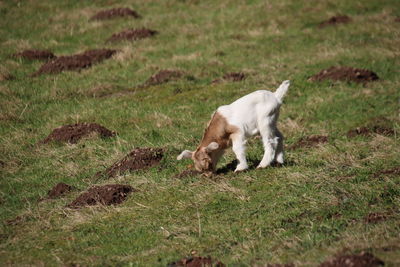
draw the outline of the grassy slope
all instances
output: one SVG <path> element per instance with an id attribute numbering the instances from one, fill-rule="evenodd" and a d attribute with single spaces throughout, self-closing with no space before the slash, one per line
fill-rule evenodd
<path id="1" fill-rule="evenodd" d="M 110 7 L 109 1 L 69 1 L 63 4 L 58 1 L 0 2 L 0 48 L 1 72 L 11 72 L 17 79 L 0 82 L 1 135 L 1 160 L 6 164 L 0 168 L 0 220 L 4 221 L 20 215 L 22 223 L 1 226 L 0 262 L 18 265 L 22 263 L 54 265 L 75 263 L 99 265 L 116 264 L 163 265 L 196 251 L 200 255 L 211 255 L 228 264 L 240 263 L 293 262 L 299 265 L 315 265 L 339 251 L 371 251 L 390 265 L 400 264 L 399 232 L 400 178 L 391 176 L 374 177 L 374 172 L 399 165 L 399 137 L 374 136 L 346 139 L 345 132 L 378 116 L 388 117 L 399 132 L 399 24 L 393 21 L 400 11 L 397 0 L 375 1 L 217 1 L 175 1 L 117 2 L 111 6 L 130 6 L 144 17 L 140 20 L 119 19 L 100 22 L 88 22 L 88 18 L 101 8 Z M 236 175 L 230 172 L 211 179 L 196 177 L 180 180 L 172 178 L 189 164 L 175 161 L 175 156 L 183 149 L 193 149 L 214 109 L 258 88 L 275 88 L 284 78 L 294 81 L 281 112 L 280 127 L 290 145 L 303 135 L 330 134 L 330 144 L 311 149 L 287 152 L 288 164 L 284 167 L 250 171 Z M 96 183 L 127 183 L 140 190 L 120 206 L 87 208 L 79 211 L 66 210 L 63 206 L 94 183 L 93 174 L 111 164 L 133 148 L 142 146 L 163 147 L 168 150 L 160 169 L 156 168 Z M 86 70 L 29 78 L 41 63 L 9 58 L 10 54 L 29 48 L 50 49 L 59 56 L 102 47 L 116 48 L 122 51 L 112 59 Z M 111 140 L 89 139 L 74 145 L 34 146 L 55 127 L 76 122 L 97 122 L 119 133 L 119 137 Z M 307 77 L 330 65 L 346 65 L 371 69 L 381 77 L 380 81 L 365 86 L 338 82 L 310 83 Z M 90 97 L 93 88 L 109 85 L 111 91 L 134 88 L 159 69 L 180 69 L 195 77 L 138 91 L 134 93 L 101 98 Z M 126 28 L 143 26 L 158 30 L 160 34 L 151 39 L 115 44 L 103 44 L 111 34 Z M 37 203 L 37 199 L 60 181 L 77 186 L 79 190 L 62 199 Z M 324 29 L 315 27 L 319 22 L 340 12 L 352 17 L 353 23 Z M 211 81 L 230 71 L 245 71 L 249 76 L 244 82 L 209 85 Z M 365 224 L 364 217 L 371 212 L 388 212 L 388 220 L 375 224 Z M 261 144 L 257 140 L 249 142 L 248 157 L 254 162 L 262 156 Z M 233 160 L 233 153 L 228 153 L 221 163 L 221 167 Z"/>

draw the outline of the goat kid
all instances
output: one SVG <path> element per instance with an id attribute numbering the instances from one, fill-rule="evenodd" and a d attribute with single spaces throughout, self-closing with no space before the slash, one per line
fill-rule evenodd
<path id="1" fill-rule="evenodd" d="M 217 163 L 220 158 L 226 149 L 231 145 L 238 161 L 235 172 L 246 170 L 248 166 L 245 155 L 247 138 L 260 133 L 264 148 L 264 154 L 262 159 L 257 168 L 264 168 L 270 165 L 274 161 L 281 164 L 284 162 L 283 136 L 276 126 L 277 120 L 279 116 L 279 111 L 283 98 L 287 92 L 291 81 L 286 80 L 282 83 L 274 93 L 266 90 L 262 90 L 256 91 L 245 96 L 228 105 L 221 106 L 212 115 L 199 146 L 195 151 L 184 150 L 177 158 L 179 160 L 186 158 L 191 158 L 194 162 L 195 170 L 208 174 L 215 172 Z"/>

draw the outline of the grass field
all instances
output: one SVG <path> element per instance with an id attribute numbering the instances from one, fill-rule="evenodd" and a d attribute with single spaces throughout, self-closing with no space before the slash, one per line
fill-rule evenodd
<path id="1" fill-rule="evenodd" d="M 340 253 L 370 252 L 390 266 L 400 266 L 400 176 L 393 170 L 400 166 L 400 45 L 399 0 L 311 1 L 282 0 L 212 1 L 208 0 L 86 1 L 43 1 L 0 1 L 0 221 L 0 265 L 77 266 L 161 266 L 191 255 L 210 256 L 230 266 L 263 266 L 269 263 L 292 263 L 298 266 L 315 266 Z M 212 113 L 217 107 L 258 89 L 275 90 L 283 80 L 291 80 L 292 84 L 283 104 L 278 125 L 286 138 L 286 147 L 293 145 L 301 138 L 312 135 L 327 135 L 329 141 L 309 148 L 287 149 L 285 166 L 256 170 L 254 165 L 261 159 L 263 151 L 260 139 L 249 140 L 247 156 L 252 166 L 248 171 L 236 174 L 230 169 L 212 177 L 195 176 L 178 179 L 174 177 L 189 167 L 190 161 L 176 161 L 176 156 L 184 149 L 194 150 Z M 111 48 L 120 51 L 111 58 L 84 70 L 30 77 L 44 63 L 10 56 L 25 49 L 47 49 L 58 55 L 69 55 L 97 48 Z M 159 166 L 111 178 L 94 179 L 95 175 L 137 147 L 161 147 L 165 152 Z M 120 205 L 87 207 L 77 210 L 64 207 L 92 185 L 127 184 L 137 189 Z M 114 139 L 86 138 L 75 144 L 38 144 L 56 127 L 79 122 L 96 122 L 119 134 Z M 381 79 L 363 84 L 343 81 L 311 82 L 309 77 L 330 66 L 347 66 L 373 70 Z M 158 31 L 157 35 L 142 40 L 105 43 L 111 35 L 125 29 L 144 27 Z M 141 15 L 142 19 L 122 18 L 98 21 L 88 21 L 98 11 L 112 7 L 130 7 Z M 186 74 L 181 79 L 148 87 L 140 86 L 152 75 L 162 69 L 180 70 Z M 372 123 L 381 123 L 394 131 L 389 135 L 375 133 L 348 138 L 347 131 Z M 61 198 L 37 202 L 59 181 L 78 188 Z M 320 28 L 319 23 L 337 14 L 349 15 L 351 22 Z M 247 76 L 243 81 L 211 83 L 228 72 L 242 72 Z M 234 160 L 234 154 L 229 150 L 218 166 L 222 168 Z"/>

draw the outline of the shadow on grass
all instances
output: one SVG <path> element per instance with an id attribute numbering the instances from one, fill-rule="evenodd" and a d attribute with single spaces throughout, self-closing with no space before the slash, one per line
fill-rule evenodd
<path id="1" fill-rule="evenodd" d="M 227 174 L 234 171 L 238 163 L 239 162 L 235 159 L 226 165 L 218 169 L 217 168 L 216 174 L 218 175 Z M 249 169 L 247 170 L 251 170 L 256 169 L 260 162 L 260 160 L 253 159 L 249 159 L 248 161 Z M 283 164 L 280 164 L 275 162 L 271 164 L 271 167 L 278 168 L 285 166 L 293 166 L 296 164 L 292 161 L 287 161 Z"/>

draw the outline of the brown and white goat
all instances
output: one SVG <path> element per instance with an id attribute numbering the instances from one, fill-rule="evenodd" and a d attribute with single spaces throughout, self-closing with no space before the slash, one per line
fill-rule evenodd
<path id="1" fill-rule="evenodd" d="M 244 170 L 248 168 L 245 154 L 247 138 L 260 133 L 264 147 L 264 154 L 260 163 L 257 168 L 264 168 L 270 165 L 274 161 L 282 164 L 284 161 L 283 140 L 283 136 L 277 128 L 276 123 L 279 116 L 279 112 L 282 100 L 288 90 L 290 82 L 285 80 L 274 93 L 266 90 L 262 90 L 256 91 L 245 96 L 228 105 L 220 106 L 214 113 L 205 131 L 200 144 L 195 151 L 184 150 L 177 158 L 179 160 L 186 158 L 191 158 L 194 162 L 196 170 L 208 174 L 215 172 L 217 163 L 220 158 L 226 149 L 231 145 L 238 162 L 235 172 Z"/>

